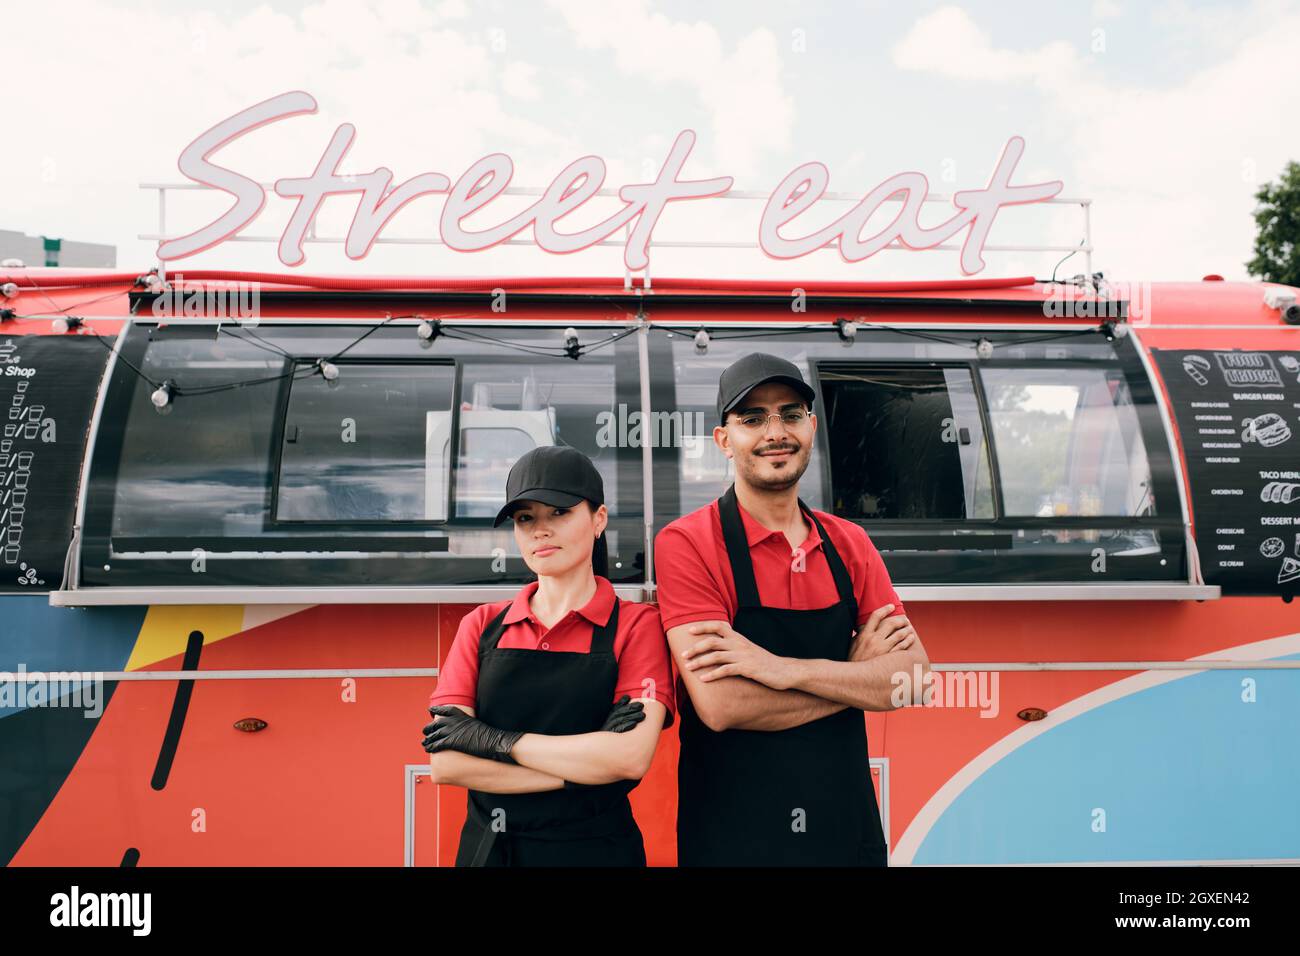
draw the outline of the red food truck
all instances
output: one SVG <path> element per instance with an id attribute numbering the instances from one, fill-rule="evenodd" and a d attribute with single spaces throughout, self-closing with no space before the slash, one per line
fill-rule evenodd
<path id="1" fill-rule="evenodd" d="M 460 618 L 474 605 L 511 596 L 530 577 L 508 530 L 491 527 L 512 461 L 538 444 L 576 445 L 596 463 L 606 487 L 611 578 L 624 599 L 654 601 L 654 533 L 726 491 L 729 461 L 712 444 L 712 411 L 719 371 L 749 350 L 776 352 L 796 363 L 817 392 L 818 440 L 799 491 L 808 504 L 862 524 L 878 548 L 932 660 L 934 694 L 923 704 L 863 716 L 891 864 L 1300 861 L 1300 757 L 1293 740 L 1300 714 L 1300 315 L 1293 288 L 1216 280 L 1116 288 L 1098 276 L 1060 282 L 1022 278 L 912 283 L 656 280 L 650 289 L 611 279 L 398 279 L 190 272 L 183 279 L 90 270 L 0 268 L 5 294 L 0 332 L 0 692 L 0 858 L 12 865 L 451 865 L 467 804 L 464 789 L 431 783 L 418 729 Z M 652 866 L 675 864 L 676 727 L 631 798 Z M 346 418 L 361 423 L 352 442 L 337 440 Z"/>

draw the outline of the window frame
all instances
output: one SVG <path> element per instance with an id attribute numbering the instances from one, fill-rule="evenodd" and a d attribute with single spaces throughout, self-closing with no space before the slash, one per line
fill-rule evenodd
<path id="1" fill-rule="evenodd" d="M 171 339 L 190 338 L 213 343 L 221 342 L 220 323 L 195 325 L 137 320 L 124 328 L 118 350 L 121 363 L 106 382 L 100 428 L 88 453 L 85 519 L 78 555 L 78 577 L 87 591 L 115 588 L 287 588 L 347 584 L 368 588 L 382 583 L 395 562 L 424 563 L 426 554 L 448 555 L 438 560 L 488 563 L 490 556 L 449 554 L 452 533 L 494 530 L 493 516 L 456 517 L 457 469 L 460 452 L 460 406 L 465 364 L 538 364 L 539 360 L 504 348 L 498 353 L 467 342 L 468 350 L 427 356 L 387 354 L 407 346 L 407 328 L 389 325 L 387 337 L 375 335 L 365 341 L 373 352 L 330 358 L 346 375 L 346 365 L 451 365 L 455 370 L 452 387 L 452 438 L 448 468 L 449 508 L 447 520 L 397 519 L 375 521 L 271 519 L 278 506 L 281 460 L 294 367 L 314 364 L 322 353 L 310 347 L 313 330 L 344 338 L 383 327 L 382 323 L 359 318 L 305 322 L 269 320 L 260 326 L 285 330 L 278 382 L 270 401 L 264 519 L 260 531 L 242 535 L 194 532 L 189 536 L 116 534 L 113 523 L 129 414 L 138 389 L 147 387 L 136 372 L 160 329 Z M 611 550 L 611 581 L 618 587 L 642 586 L 647 579 L 639 473 L 636 487 L 607 488 L 607 504 L 619 506 L 610 524 L 624 539 L 617 554 Z M 226 560 L 233 551 L 288 556 L 300 569 L 272 574 L 273 581 L 261 581 L 246 571 L 222 573 L 220 564 L 209 563 L 210 579 L 196 578 L 189 569 L 196 549 Z M 612 399 L 615 405 L 639 393 L 639 367 L 634 339 L 597 351 L 592 360 L 613 368 Z M 520 555 L 507 551 L 505 571 L 467 583 L 451 564 L 447 578 L 421 581 L 429 587 L 452 589 L 487 586 L 519 587 L 533 577 Z M 519 324 L 485 320 L 474 328 L 507 339 L 520 332 Z M 558 333 L 573 321 L 551 320 L 532 323 L 524 330 L 539 337 Z M 618 322 L 580 322 L 582 328 L 603 338 L 623 330 Z M 641 449 L 618 449 L 615 467 L 621 469 L 634 453 L 639 470 Z M 347 575 L 331 568 L 364 562 Z M 546 363 L 572 361 L 559 355 L 543 357 Z M 131 555 L 116 566 L 114 556 Z M 616 556 L 622 559 L 622 569 L 614 568 Z"/>
<path id="2" fill-rule="evenodd" d="M 374 359 L 360 358 L 330 360 L 340 369 L 340 375 L 344 375 L 348 366 L 439 367 L 452 369 L 451 394 L 451 445 L 449 456 L 451 463 L 448 488 L 448 518 L 440 521 L 432 519 L 297 519 L 279 517 L 279 511 L 285 437 L 295 376 L 291 375 L 285 379 L 277 399 L 273 422 L 273 454 L 268 521 L 269 529 L 316 528 L 341 528 L 383 530 L 395 527 L 414 529 L 440 529 L 451 523 L 454 512 L 455 480 L 455 463 L 459 446 L 460 392 L 462 364 L 455 356 L 440 357 L 430 359 L 408 358 Z M 292 362 L 296 374 L 298 367 L 311 367 L 315 360 L 295 357 Z"/>

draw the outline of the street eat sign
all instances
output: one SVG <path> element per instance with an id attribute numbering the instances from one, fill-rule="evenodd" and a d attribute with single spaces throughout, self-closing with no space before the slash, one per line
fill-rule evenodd
<path id="1" fill-rule="evenodd" d="M 695 180 L 679 178 L 696 138 L 690 129 L 678 133 L 654 182 L 625 185 L 617 191 L 624 207 L 597 224 L 575 232 L 560 231 L 559 222 L 586 202 L 603 186 L 607 166 L 598 156 L 584 156 L 565 166 L 535 203 L 501 223 L 482 229 L 469 229 L 463 220 L 487 206 L 508 187 L 514 171 L 513 161 L 503 153 L 491 153 L 472 164 L 454 183 L 446 174 L 426 171 L 394 187 L 392 171 L 381 166 L 367 173 L 342 174 L 337 170 L 356 136 L 353 124 L 339 124 L 311 176 L 275 180 L 274 193 L 297 204 L 279 239 L 278 256 L 287 267 L 306 261 L 302 246 L 323 203 L 330 196 L 360 194 L 343 249 L 352 260 L 366 257 L 382 229 L 404 205 L 424 195 L 447 194 L 439 220 L 440 237 L 453 251 L 470 252 L 491 248 L 531 226 L 539 249 L 555 254 L 569 254 L 589 247 L 631 225 L 624 246 L 624 262 L 630 270 L 646 269 L 652 231 L 669 203 L 720 196 L 732 188 L 731 176 Z M 835 222 L 799 236 L 796 220 L 825 194 L 830 174 L 822 163 L 808 162 L 793 169 L 768 197 L 758 227 L 758 246 L 773 259 L 795 259 L 833 243 L 846 263 L 862 261 L 896 241 L 911 249 L 931 249 L 966 228 L 959 261 L 964 275 L 984 269 L 983 248 L 998 213 L 1005 206 L 1039 202 L 1056 196 L 1064 186 L 1060 180 L 1014 186 L 1009 183 L 1024 149 L 1023 138 L 1009 138 L 986 187 L 956 192 L 951 199 L 957 210 L 944 223 L 924 228 L 918 218 L 930 184 L 920 172 L 901 172 L 880 183 Z M 191 181 L 231 194 L 236 202 L 222 215 L 191 234 L 161 241 L 156 255 L 163 261 L 193 256 L 236 235 L 256 219 L 266 203 L 265 189 L 256 181 L 210 161 L 220 148 L 264 125 L 318 110 L 314 97 L 295 90 L 269 99 L 217 123 L 188 145 L 177 161 L 180 171 Z M 861 234 L 881 205 L 900 196 L 899 213 L 882 229 L 866 237 Z"/>

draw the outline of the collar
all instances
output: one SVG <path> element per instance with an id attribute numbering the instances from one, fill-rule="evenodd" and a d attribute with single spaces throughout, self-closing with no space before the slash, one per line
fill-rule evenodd
<path id="1" fill-rule="evenodd" d="M 783 532 L 766 528 L 749 515 L 745 508 L 737 502 L 737 506 L 745 532 L 748 546 L 752 549 L 755 545 L 774 536 L 779 537 L 784 544 L 788 545 Z M 818 531 L 815 523 L 807 521 L 809 535 L 801 545 L 805 553 L 811 552 L 822 544 L 823 540 Z"/>
<path id="2" fill-rule="evenodd" d="M 614 607 L 615 592 L 609 579 L 596 574 L 596 591 L 591 600 L 577 610 L 578 614 L 595 626 L 603 626 L 608 623 Z M 530 602 L 540 585 L 540 581 L 533 581 L 522 587 L 515 597 L 503 621 L 503 625 L 509 625 L 527 619 L 537 620 L 530 606 Z"/>

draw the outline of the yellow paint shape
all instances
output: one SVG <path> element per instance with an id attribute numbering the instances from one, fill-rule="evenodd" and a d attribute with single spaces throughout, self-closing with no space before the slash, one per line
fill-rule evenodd
<path id="1" fill-rule="evenodd" d="M 214 605 L 210 606 L 151 606 L 148 610 L 125 670 L 138 670 L 160 661 L 183 654 L 187 646 L 190 633 L 197 630 L 203 634 L 205 646 L 243 631 L 244 609 L 243 605 Z"/>

